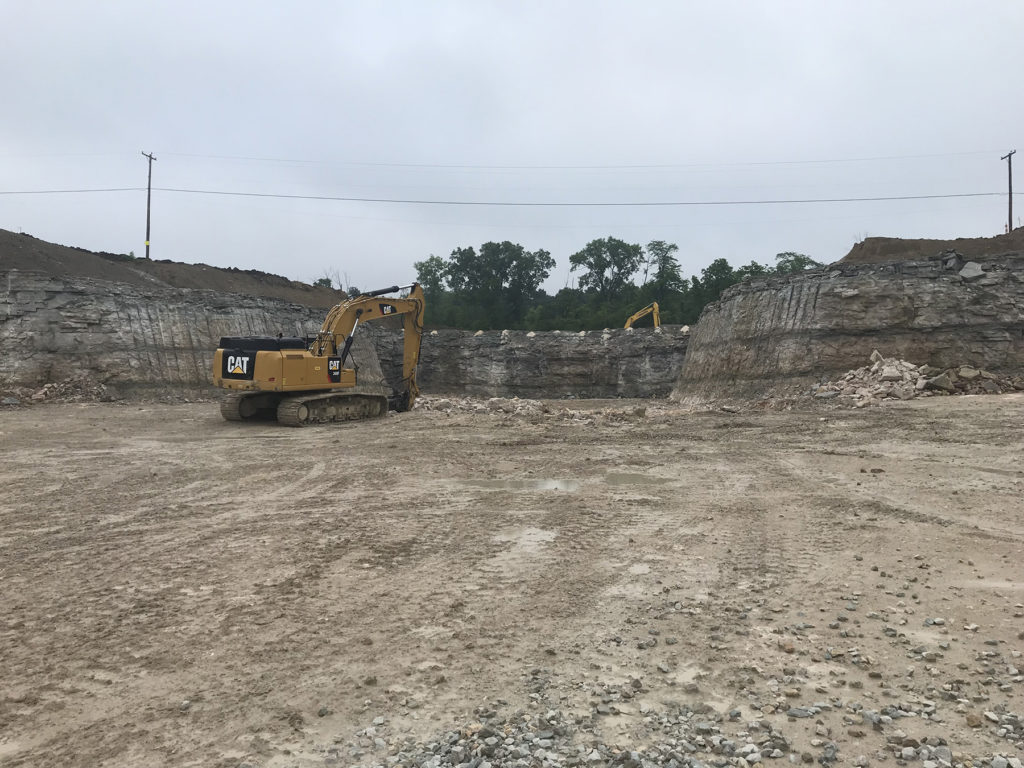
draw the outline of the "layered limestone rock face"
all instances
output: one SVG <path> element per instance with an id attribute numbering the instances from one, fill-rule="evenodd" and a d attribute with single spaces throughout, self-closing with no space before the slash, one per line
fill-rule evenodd
<path id="1" fill-rule="evenodd" d="M 663 326 L 659 329 L 610 329 L 580 332 L 470 331 L 448 330 L 433 331 L 424 336 L 417 379 L 423 392 L 494 397 L 567 398 L 659 397 L 668 395 L 678 375 L 685 357 L 689 335 L 682 326 Z M 400 378 L 401 362 L 400 336 L 390 333 L 376 344 L 388 377 Z"/>
<path id="2" fill-rule="evenodd" d="M 749 281 L 728 289 L 720 301 L 707 307 L 695 327 L 684 366 L 672 396 L 683 401 L 783 394 L 862 366 L 876 348 L 883 356 L 941 368 L 968 365 L 994 372 L 1018 373 L 1024 366 L 1024 255 L 1018 253 L 978 257 L 967 263 L 955 253 L 944 253 L 933 259 L 872 264 L 838 264 L 785 278 Z"/>
<path id="3" fill-rule="evenodd" d="M 104 385 L 112 396 L 179 394 L 211 395 L 211 359 L 221 336 L 271 335 L 304 336 L 318 332 L 326 312 L 275 299 L 162 286 L 149 287 L 75 277 L 57 278 L 34 272 L 11 270 L 0 273 L 0 387 L 40 388 L 69 381 Z M 424 335 L 418 374 L 424 392 L 502 397 L 646 397 L 667 395 L 681 368 L 688 337 L 677 327 L 562 333 L 440 331 Z M 397 383 L 401 378 L 402 336 L 384 322 L 360 325 L 352 352 L 360 383 L 368 391 L 391 392 L 382 382 Z"/>
<path id="4" fill-rule="evenodd" d="M 275 335 L 302 336 L 319 331 L 325 311 L 268 298 L 219 293 L 212 291 L 140 286 L 81 278 L 55 278 L 40 273 L 12 270 L 0 274 L 0 387 L 40 387 L 46 384 L 77 381 L 104 384 L 113 396 L 165 393 L 211 394 L 212 358 L 221 336 Z M 370 340 L 357 338 L 355 349 L 371 391 L 380 391 L 380 366 Z"/>

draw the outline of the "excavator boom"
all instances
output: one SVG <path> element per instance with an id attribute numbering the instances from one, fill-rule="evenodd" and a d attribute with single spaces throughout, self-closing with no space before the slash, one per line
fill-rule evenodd
<path id="1" fill-rule="evenodd" d="M 634 323 L 649 314 L 653 314 L 653 327 L 657 328 L 660 327 L 660 317 L 659 306 L 657 302 L 653 302 L 639 310 L 628 318 L 625 323 L 624 328 L 628 329 L 632 327 Z"/>

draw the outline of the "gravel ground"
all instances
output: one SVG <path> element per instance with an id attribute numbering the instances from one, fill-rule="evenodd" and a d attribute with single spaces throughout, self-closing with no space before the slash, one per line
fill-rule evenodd
<path id="1" fill-rule="evenodd" d="M 415 411 L 372 422 L 298 429 L 222 422 L 215 403 L 161 404 L 70 403 L 0 406 L 0 766 L 604 766 L 899 765 L 1020 767 L 1024 749 L 1024 465 L 1024 394 L 894 401 L 856 410 L 818 401 L 789 411 L 684 412 L 663 401 L 495 401 L 429 398 Z"/>

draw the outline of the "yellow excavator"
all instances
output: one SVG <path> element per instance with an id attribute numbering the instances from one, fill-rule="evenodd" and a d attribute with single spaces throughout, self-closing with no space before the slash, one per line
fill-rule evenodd
<path id="1" fill-rule="evenodd" d="M 239 421 L 275 418 L 281 424 L 292 426 L 384 416 L 388 410 L 408 411 L 419 393 L 416 377 L 424 320 L 424 295 L 420 284 L 414 283 L 372 291 L 344 301 L 331 309 L 317 334 L 306 339 L 291 337 L 222 337 L 213 359 L 213 381 L 216 386 L 233 391 L 221 404 L 221 414 L 226 420 Z M 404 348 L 402 380 L 390 396 L 357 385 L 357 371 L 345 365 L 351 354 L 355 332 L 360 322 L 403 315 Z M 407 295 L 396 297 L 386 296 L 406 289 Z"/>
<path id="2" fill-rule="evenodd" d="M 625 323 L 624 328 L 628 329 L 632 327 L 634 323 L 649 314 L 653 314 L 653 327 L 657 328 L 660 327 L 660 317 L 659 306 L 657 302 L 653 302 L 639 310 L 628 318 Z"/>

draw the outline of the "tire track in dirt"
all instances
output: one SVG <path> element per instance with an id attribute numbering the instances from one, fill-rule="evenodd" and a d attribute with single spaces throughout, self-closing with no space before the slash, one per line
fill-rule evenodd
<path id="1" fill-rule="evenodd" d="M 907 647 L 881 634 L 882 623 L 911 616 L 902 632 L 924 644 L 942 636 L 918 625 L 924 615 L 947 615 L 950 632 L 968 615 L 985 629 L 964 637 L 962 659 L 997 648 L 982 642 L 1012 636 L 1016 583 L 1004 577 L 1017 540 L 978 542 L 969 514 L 915 495 L 932 484 L 960 483 L 992 522 L 1018 494 L 1013 473 L 973 471 L 994 455 L 956 441 L 929 441 L 925 412 L 844 413 L 842 428 L 815 412 L 686 415 L 620 405 L 616 416 L 607 404 L 582 420 L 407 413 L 375 424 L 288 431 L 224 427 L 211 406 L 41 410 L 63 428 L 41 436 L 31 417 L 12 411 L 4 429 L 11 447 L 16 488 L 2 500 L 0 652 L 5 660 L 0 722 L 18 749 L 0 759 L 28 765 L 163 764 L 323 764 L 324 753 L 383 715 L 386 739 L 405 730 L 422 735 L 470 722 L 474 708 L 503 698 L 513 708 L 562 707 L 589 717 L 601 695 L 639 678 L 647 705 L 710 703 L 722 712 L 740 706 L 744 720 L 770 718 L 800 740 L 800 727 L 774 712 L 784 679 L 801 677 L 808 702 L 842 678 L 865 684 L 859 692 L 828 691 L 874 705 L 890 703 L 862 668 L 822 656 L 826 648 L 858 645 L 875 657 L 893 693 L 917 680 L 905 677 Z M 1019 438 L 985 410 L 954 436 L 1019 455 Z M 853 445 L 868 471 L 882 457 L 891 462 L 877 477 L 835 453 Z M 990 686 L 991 707 L 1013 704 Z M 29 480 L 33 472 L 46 479 L 47 495 Z M 914 451 L 922 461 L 902 461 L 900 450 Z M 943 462 L 958 469 L 935 481 Z M 74 484 L 75 494 L 61 494 L 57 482 Z M 641 718 L 625 714 L 615 722 L 640 724 Z M 619 726 L 594 718 L 595 731 Z M 840 714 L 818 716 L 838 728 Z M 534 485 L 563 482 L 570 491 Z"/>

